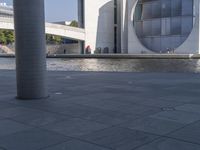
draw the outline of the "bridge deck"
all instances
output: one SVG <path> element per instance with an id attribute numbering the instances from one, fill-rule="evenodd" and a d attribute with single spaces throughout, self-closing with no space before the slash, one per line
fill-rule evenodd
<path id="1" fill-rule="evenodd" d="M 64 37 L 71 39 L 84 41 L 85 39 L 85 30 L 80 28 L 70 27 L 71 26 L 62 25 L 51 23 L 46 23 L 46 33 L 49 34 L 56 35 Z M 4 18 L 0 17 L 0 29 L 5 29 L 14 30 L 14 22 L 12 18 Z"/>

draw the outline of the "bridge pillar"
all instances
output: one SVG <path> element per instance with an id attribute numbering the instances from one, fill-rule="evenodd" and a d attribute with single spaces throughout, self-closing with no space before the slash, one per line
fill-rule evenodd
<path id="1" fill-rule="evenodd" d="M 45 33 L 44 4 L 44 0 L 13 0 L 14 8 L 14 20 L 15 24 L 16 56 L 16 64 L 17 86 L 17 97 L 20 99 L 38 99 L 43 98 L 48 96 L 47 90 L 46 79 L 46 60 Z"/>

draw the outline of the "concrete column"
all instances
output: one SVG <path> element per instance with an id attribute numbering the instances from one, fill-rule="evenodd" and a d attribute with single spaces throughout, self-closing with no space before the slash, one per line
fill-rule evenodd
<path id="1" fill-rule="evenodd" d="M 17 97 L 20 99 L 38 99 L 43 98 L 48 96 L 47 92 L 46 77 L 46 58 L 45 35 L 44 0 L 14 0 L 14 11 L 15 29 L 16 51 L 16 63 L 17 85 Z"/>
<path id="2" fill-rule="evenodd" d="M 128 10 L 128 0 L 121 0 L 121 53 L 128 53 L 128 12 L 127 14 Z"/>
<path id="3" fill-rule="evenodd" d="M 78 27 L 80 28 L 84 28 L 85 26 L 85 19 L 84 14 L 85 16 L 84 12 L 84 8 L 85 2 L 84 1 L 86 0 L 78 0 Z"/>
<path id="4" fill-rule="evenodd" d="M 85 54 L 85 42 L 83 41 L 78 41 L 79 43 L 80 50 L 80 54 Z"/>
<path id="5" fill-rule="evenodd" d="M 84 10 L 84 6 L 85 0 L 79 0 L 77 1 L 78 3 L 78 27 L 81 28 L 85 28 L 85 23 Z M 79 41 L 80 53 L 81 54 L 85 54 L 85 42 L 81 41 Z"/>

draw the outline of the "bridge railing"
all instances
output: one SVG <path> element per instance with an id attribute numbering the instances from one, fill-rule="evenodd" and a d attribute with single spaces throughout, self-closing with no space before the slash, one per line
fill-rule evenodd
<path id="1" fill-rule="evenodd" d="M 46 25 L 46 27 L 50 27 L 59 29 L 63 29 L 71 31 L 75 31 L 85 33 L 85 30 L 81 28 L 73 27 L 65 25 L 63 25 L 52 23 L 45 23 Z"/>

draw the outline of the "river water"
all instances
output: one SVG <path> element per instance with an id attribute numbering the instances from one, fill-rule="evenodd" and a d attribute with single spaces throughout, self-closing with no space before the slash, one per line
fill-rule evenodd
<path id="1" fill-rule="evenodd" d="M 55 71 L 98 71 L 125 72 L 190 72 L 199 73 L 200 71 L 200 60 L 196 59 L 190 59 L 192 60 L 186 59 L 70 59 L 66 58 L 62 59 L 56 58 L 48 58 L 47 61 L 47 66 L 48 70 Z M 13 58 L 0 58 L 0 69 L 12 70 L 15 69 L 15 59 Z"/>

